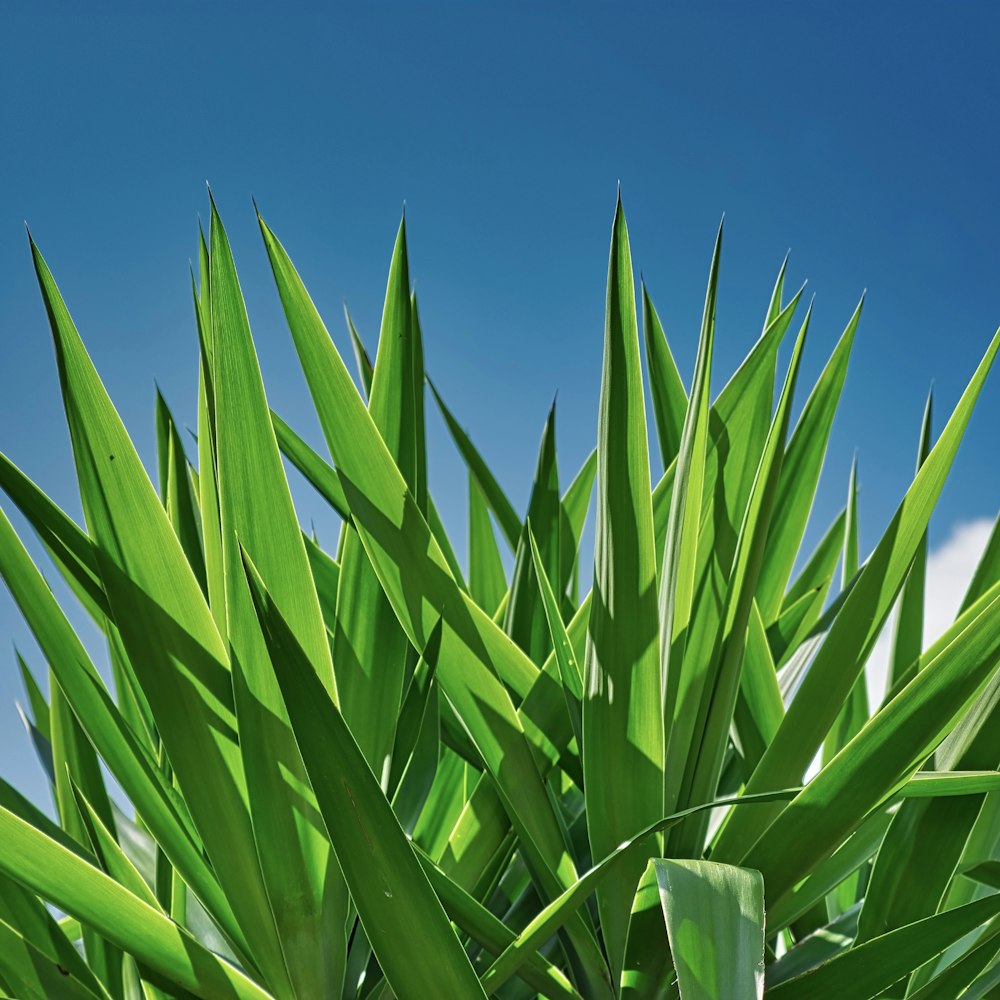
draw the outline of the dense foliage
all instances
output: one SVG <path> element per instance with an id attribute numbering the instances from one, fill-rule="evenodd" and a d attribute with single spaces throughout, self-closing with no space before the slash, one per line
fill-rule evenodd
<path id="1" fill-rule="evenodd" d="M 926 650 L 922 643 L 927 524 L 1000 343 L 999 333 L 935 442 L 927 403 L 914 480 L 876 548 L 860 561 L 854 472 L 844 508 L 811 554 L 800 554 L 862 306 L 851 317 L 803 406 L 795 401 L 811 311 L 806 308 L 777 394 L 778 350 L 803 305 L 778 276 L 756 346 L 714 399 L 710 387 L 721 232 L 712 259 L 695 372 L 686 390 L 645 287 L 639 304 L 655 435 L 648 434 L 634 284 L 625 219 L 618 203 L 611 243 L 597 448 L 564 490 L 556 461 L 554 409 L 545 425 L 526 516 L 519 514 L 433 385 L 430 389 L 469 471 L 469 564 L 459 566 L 427 482 L 423 346 L 402 225 L 393 251 L 375 365 L 348 317 L 361 387 L 355 384 L 282 245 L 261 219 L 262 240 L 329 451 L 320 456 L 268 406 L 228 239 L 214 206 L 193 292 L 201 366 L 195 457 L 161 397 L 157 400 L 158 482 L 152 482 L 99 379 L 40 251 L 30 245 L 52 332 L 86 525 L 80 528 L 3 455 L 0 486 L 34 530 L 59 573 L 107 639 L 100 672 L 7 518 L 0 513 L 0 572 L 37 641 L 42 660 L 21 664 L 30 710 L 25 719 L 53 790 L 58 822 L 0 781 L 0 995 L 26 1000 L 82 1000 L 547 997 L 712 1000 L 1000 996 L 1000 632 L 1000 533 L 995 532 L 953 626 Z M 300 471 L 344 520 L 335 552 L 299 528 L 282 458 Z M 868 704 L 865 663 L 895 607 L 889 690 L 881 704 Z M 581 579 L 580 540 L 597 480 L 593 582 Z M 650 483 L 649 437 L 655 438 L 666 473 Z M 121 789 L 110 796 L 102 763 Z"/>

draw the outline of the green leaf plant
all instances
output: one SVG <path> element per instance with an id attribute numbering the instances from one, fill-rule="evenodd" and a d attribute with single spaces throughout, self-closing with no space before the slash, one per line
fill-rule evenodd
<path id="1" fill-rule="evenodd" d="M 214 200 L 193 277 L 198 403 L 193 442 L 156 391 L 157 475 L 147 474 L 34 240 L 29 247 L 51 330 L 84 521 L 78 524 L 2 453 L 0 488 L 40 543 L 41 567 L 0 509 L 0 573 L 37 644 L 11 660 L 25 687 L 24 719 L 52 790 L 53 809 L 40 808 L 0 779 L 0 996 L 25 1000 L 434 1000 L 440 998 L 695 1000 L 996 996 L 1000 977 L 1000 543 L 995 532 L 952 627 L 928 646 L 922 637 L 928 524 L 1000 344 L 998 332 L 936 438 L 927 401 L 913 481 L 868 558 L 858 547 L 858 465 L 834 473 L 849 485 L 846 508 L 827 524 L 814 524 L 813 508 L 862 313 L 860 303 L 840 332 L 820 330 L 800 292 L 787 296 L 782 263 L 754 347 L 718 391 L 713 364 L 722 257 L 722 227 L 714 243 L 692 378 L 686 386 L 648 287 L 637 288 L 621 197 L 611 226 L 602 374 L 592 454 L 560 485 L 555 404 L 545 419 L 527 504 L 518 508 L 446 400 L 448 384 L 429 380 L 403 221 L 394 239 L 377 347 L 371 355 L 348 312 L 343 351 L 334 341 L 282 243 L 258 214 L 264 253 L 323 436 L 312 443 L 269 406 L 232 250 Z M 468 475 L 468 559 L 460 562 L 429 482 L 425 405 L 438 409 Z M 286 476 L 294 467 L 341 523 L 339 538 L 328 548 L 301 527 Z M 879 705 L 866 699 L 868 660 L 895 607 L 888 692 Z M 95 624 L 102 648 L 89 650 L 70 620 L 81 611 Z M 814 385 L 803 388 L 803 358 L 816 349 L 829 356 Z M 586 520 L 593 509 L 594 553 L 580 551 Z M 42 572 L 61 578 L 64 606 Z M 666 471 L 651 479 L 651 445 Z"/>

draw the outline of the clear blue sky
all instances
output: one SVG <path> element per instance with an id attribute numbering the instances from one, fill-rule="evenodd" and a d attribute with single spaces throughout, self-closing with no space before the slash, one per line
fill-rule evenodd
<path id="1" fill-rule="evenodd" d="M 843 503 L 851 455 L 860 449 L 862 544 L 874 545 L 909 481 L 924 395 L 935 380 L 939 429 L 1000 321 L 998 139 L 1000 67 L 994 48 L 1000 17 L 994 4 L 543 4 L 376 5 L 371 11 L 289 12 L 277 4 L 172 5 L 169 19 L 129 5 L 112 15 L 70 4 L 6 12 L 0 56 L 0 447 L 76 517 L 80 514 L 51 344 L 21 225 L 28 220 L 123 418 L 152 469 L 154 377 L 182 422 L 195 422 L 196 347 L 187 271 L 210 179 L 232 239 L 272 405 L 318 445 L 319 440 L 256 230 L 251 194 L 296 261 L 341 347 L 347 349 L 340 308 L 346 298 L 373 348 L 392 242 L 404 198 L 430 372 L 519 505 L 525 504 L 541 425 L 556 389 L 562 471 L 568 480 L 595 440 L 608 242 L 617 181 L 621 181 L 637 273 L 644 272 L 686 380 L 690 373 L 711 245 L 721 213 L 727 215 L 718 318 L 717 387 L 756 338 L 776 268 L 791 246 L 790 282 L 808 280 L 817 297 L 805 379 L 814 377 L 864 287 L 870 291 L 817 508 L 823 520 Z M 996 513 L 1000 375 L 989 382 L 933 525 L 939 538 L 957 523 Z M 11 653 L 0 651 L 0 766 L 5 776 L 40 800 L 46 793 L 12 703 L 21 696 Z M 430 422 L 432 489 L 464 552 L 466 481 L 436 414 Z M 0 592 L 0 641 L 17 640 L 37 667 L 39 658 L 7 594 Z M 333 521 L 296 481 L 300 511 L 332 545 Z"/>

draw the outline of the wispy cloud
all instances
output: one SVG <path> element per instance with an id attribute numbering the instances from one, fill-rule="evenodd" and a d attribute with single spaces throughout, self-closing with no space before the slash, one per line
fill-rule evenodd
<path id="1" fill-rule="evenodd" d="M 946 540 L 931 550 L 928 559 L 925 598 L 924 648 L 942 634 L 953 622 L 973 574 L 982 556 L 994 523 L 986 517 L 954 524 Z M 895 615 L 894 611 L 874 648 L 867 667 L 867 680 L 870 704 L 875 708 L 885 693 Z"/>

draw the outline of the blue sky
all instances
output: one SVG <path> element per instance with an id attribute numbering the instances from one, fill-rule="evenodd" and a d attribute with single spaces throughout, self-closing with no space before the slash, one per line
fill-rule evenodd
<path id="1" fill-rule="evenodd" d="M 232 238 L 271 403 L 312 441 L 320 442 L 256 230 L 251 193 L 295 260 L 343 350 L 348 350 L 340 312 L 345 299 L 373 349 L 392 242 L 404 200 L 430 373 L 519 506 L 525 503 L 542 423 L 557 389 L 559 452 L 567 481 L 595 441 L 608 243 L 616 186 L 621 181 L 636 268 L 648 281 L 685 379 L 689 378 L 711 247 L 720 216 L 726 212 L 716 362 L 717 388 L 756 338 L 777 267 L 791 246 L 790 284 L 807 279 L 817 301 L 803 380 L 814 378 L 864 288 L 868 299 L 817 506 L 817 531 L 843 504 L 851 456 L 859 449 L 863 547 L 874 545 L 909 482 L 924 395 L 934 379 L 939 430 L 1000 321 L 997 158 L 1000 69 L 993 46 L 1000 15 L 990 4 L 770 4 L 628 5 L 392 5 L 328 12 L 254 4 L 172 5 L 169 19 L 125 7 L 96 14 L 68 4 L 6 14 L 0 57 L 0 447 L 75 517 L 80 513 L 50 340 L 22 229 L 27 219 L 141 455 L 152 467 L 154 377 L 182 422 L 195 421 L 196 345 L 187 272 L 209 179 Z M 935 545 L 959 526 L 995 516 L 998 503 L 995 438 L 1000 416 L 1000 375 L 989 381 L 932 526 Z M 21 695 L 10 653 L 0 653 L 0 758 L 5 776 L 38 799 L 46 793 L 12 704 Z M 464 473 L 435 414 L 430 418 L 432 488 L 461 549 L 465 530 Z M 17 640 L 36 666 L 39 658 L 8 595 L 0 592 L 0 640 Z M 299 510 L 332 545 L 334 522 L 296 481 Z M 96 647 L 94 632 L 77 616 L 84 638 Z"/>

